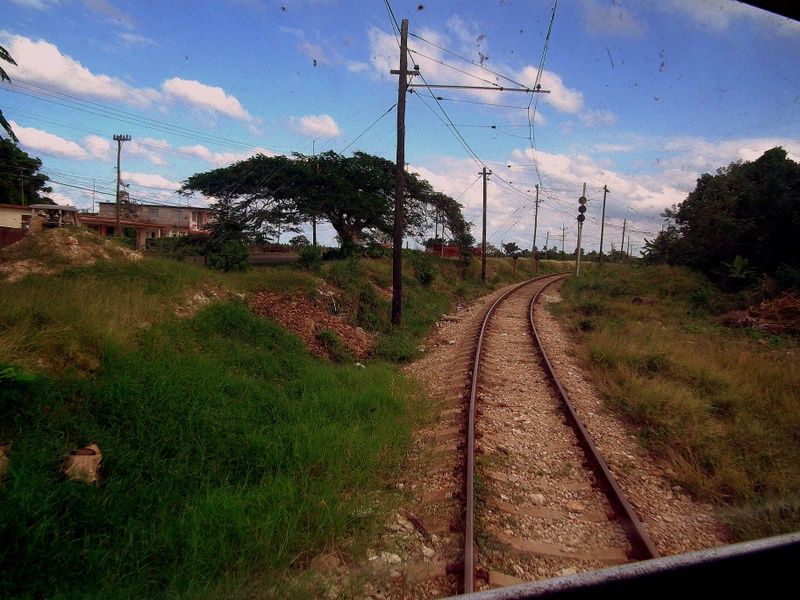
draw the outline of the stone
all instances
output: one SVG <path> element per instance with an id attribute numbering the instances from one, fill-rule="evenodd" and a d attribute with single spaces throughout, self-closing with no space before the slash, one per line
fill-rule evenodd
<path id="1" fill-rule="evenodd" d="M 430 558 L 434 557 L 436 553 L 435 552 L 432 548 L 423 545 L 422 550 L 422 554 L 423 554 L 425 558 Z"/>
<path id="2" fill-rule="evenodd" d="M 394 553 L 386 552 L 385 551 L 380 553 L 380 558 L 385 562 L 389 564 L 398 564 L 402 562 L 402 560 L 400 556 Z"/>
<path id="3" fill-rule="evenodd" d="M 545 502 L 545 498 L 543 494 L 539 493 L 533 493 L 535 494 L 531 494 L 530 498 L 532 503 L 537 506 L 542 506 Z"/>
<path id="4" fill-rule="evenodd" d="M 393 579 L 398 579 L 403 576 L 402 575 L 401 571 L 397 569 L 391 569 L 390 572 L 390 577 Z"/>
<path id="5" fill-rule="evenodd" d="M 577 573 L 576 569 L 571 567 L 561 569 L 558 573 L 558 576 L 563 577 L 574 575 Z"/>
<path id="6" fill-rule="evenodd" d="M 512 568 L 517 576 L 521 578 L 525 577 L 525 570 L 518 564 L 513 564 Z"/>
<path id="7" fill-rule="evenodd" d="M 566 509 L 570 512 L 575 513 L 582 513 L 585 509 L 584 505 L 579 502 L 574 500 L 569 500 L 566 505 Z"/>

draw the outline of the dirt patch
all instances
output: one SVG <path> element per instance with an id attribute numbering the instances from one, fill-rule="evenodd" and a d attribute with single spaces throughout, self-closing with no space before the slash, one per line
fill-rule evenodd
<path id="1" fill-rule="evenodd" d="M 374 351 L 376 341 L 374 336 L 360 328 L 347 323 L 341 315 L 331 314 L 327 305 L 337 306 L 329 290 L 320 289 L 316 303 L 301 291 L 290 295 L 272 292 L 259 292 L 254 295 L 251 306 L 256 314 L 268 317 L 283 327 L 299 336 L 311 352 L 317 356 L 332 357 L 331 336 L 328 332 L 333 332 L 338 339 L 338 343 L 357 359 L 364 359 Z"/>
<path id="2" fill-rule="evenodd" d="M 14 282 L 30 275 L 51 275 L 73 267 L 90 266 L 101 260 L 140 260 L 142 255 L 108 240 L 104 239 L 89 231 L 73 228 L 44 229 L 41 233 L 32 233 L 19 242 L 0 250 L 0 278 L 4 278 L 9 282 Z"/>

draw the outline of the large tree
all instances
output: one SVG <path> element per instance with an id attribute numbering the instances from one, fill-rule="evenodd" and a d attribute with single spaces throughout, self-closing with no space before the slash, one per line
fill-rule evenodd
<path id="1" fill-rule="evenodd" d="M 357 243 L 373 237 L 392 234 L 395 185 L 395 163 L 360 151 L 347 158 L 332 151 L 315 156 L 294 153 L 291 157 L 258 155 L 227 167 L 193 175 L 184 182 L 181 192 L 189 195 L 196 192 L 216 199 L 217 208 L 227 212 L 234 212 L 249 223 L 249 227 L 255 231 L 281 224 L 284 228 L 316 218 L 328 220 L 335 229 L 344 249 L 352 249 Z M 436 211 L 443 214 L 454 237 L 468 235 L 468 229 L 458 204 L 452 198 L 434 191 L 430 184 L 413 173 L 406 173 L 405 220 L 407 233 L 420 233 Z"/>
<path id="2" fill-rule="evenodd" d="M 13 141 L 18 141 L 14 133 L 0 109 L 0 126 Z M 0 59 L 16 66 L 17 64 L 11 55 L 4 47 L 0 46 Z M 10 77 L 7 74 L 4 69 L 0 65 L 0 82 L 7 81 L 11 81 Z"/>
<path id="3" fill-rule="evenodd" d="M 0 139 L 0 203 L 15 204 L 53 203 L 50 199 L 43 195 L 51 192 L 52 188 L 47 186 L 48 178 L 45 174 L 38 172 L 42 165 L 41 159 L 32 157 L 22 150 L 13 142 L 7 139 Z"/>
<path id="4" fill-rule="evenodd" d="M 800 236 L 800 165 L 789 158 L 783 148 L 777 147 L 767 151 L 755 161 L 733 163 L 718 170 L 715 175 L 703 174 L 697 181 L 696 187 L 683 202 L 663 213 L 671 225 L 654 240 L 646 243 L 646 257 L 692 266 L 713 276 L 724 276 L 736 262 L 737 255 L 746 261 L 753 273 L 774 274 L 780 270 L 800 270 L 800 246 L 796 243 Z"/>

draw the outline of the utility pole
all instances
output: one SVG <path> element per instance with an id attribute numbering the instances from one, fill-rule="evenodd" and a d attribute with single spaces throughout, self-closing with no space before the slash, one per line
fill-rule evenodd
<path id="1" fill-rule="evenodd" d="M 547 255 L 547 250 L 549 243 L 549 228 L 546 233 L 546 237 L 545 250 L 545 258 Z"/>
<path id="2" fill-rule="evenodd" d="M 116 226 L 115 233 L 117 236 L 121 235 L 120 208 L 120 186 L 121 178 L 120 165 L 121 147 L 123 142 L 132 140 L 130 135 L 114 134 L 113 138 L 117 143 L 118 147 L 117 156 L 117 168 L 116 191 Z"/>
<path id="3" fill-rule="evenodd" d="M 481 279 L 485 284 L 486 278 L 486 249 L 487 241 L 486 237 L 487 229 L 486 225 L 487 223 L 487 176 L 493 173 L 487 170 L 485 165 L 480 173 L 483 178 L 483 201 L 482 224 L 482 256 Z"/>
<path id="4" fill-rule="evenodd" d="M 565 225 L 562 221 L 562 230 L 561 251 L 561 255 L 562 261 L 565 257 L 564 247 L 565 243 L 566 229 Z"/>
<path id="5" fill-rule="evenodd" d="M 598 262 L 602 265 L 603 253 L 604 226 L 606 202 L 607 195 L 609 191 L 606 184 L 605 186 L 604 184 L 603 193 L 604 191 L 602 209 L 600 242 Z"/>
<path id="6" fill-rule="evenodd" d="M 92 201 L 92 213 L 96 212 L 95 211 L 95 205 L 96 185 L 96 180 L 93 180 Z"/>
<path id="7" fill-rule="evenodd" d="M 534 273 L 538 273 L 538 252 L 536 247 L 536 243 L 538 220 L 538 210 L 540 201 L 539 198 L 539 185 L 535 183 L 535 189 L 536 193 L 535 200 L 535 209 L 534 222 L 533 237 L 532 254 L 534 269 Z"/>
<path id="8" fill-rule="evenodd" d="M 577 235 L 576 258 L 576 276 L 579 276 L 580 272 L 581 248 L 581 240 L 583 223 L 585 219 L 586 204 L 587 200 L 585 196 L 586 192 L 586 182 L 583 185 L 583 192 L 579 200 L 579 213 L 577 217 Z"/>
<path id="9" fill-rule="evenodd" d="M 622 261 L 622 257 L 624 256 L 625 246 L 625 236 L 627 219 L 624 219 L 622 235 L 622 240 L 620 248 L 621 255 L 620 260 L 620 264 Z"/>
<path id="10" fill-rule="evenodd" d="M 389 71 L 398 75 L 397 132 L 397 142 L 396 157 L 394 223 L 393 240 L 393 262 L 392 323 L 396 328 L 401 324 L 402 302 L 402 248 L 405 175 L 404 171 L 405 161 L 405 119 L 406 97 L 408 86 L 408 53 L 407 49 L 408 31 L 408 19 L 403 19 L 401 25 L 400 54 L 400 69 Z"/>

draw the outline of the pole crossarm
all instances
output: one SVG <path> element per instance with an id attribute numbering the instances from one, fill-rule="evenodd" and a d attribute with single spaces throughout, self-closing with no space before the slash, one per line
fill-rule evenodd
<path id="1" fill-rule="evenodd" d="M 412 88 L 425 87 L 423 88 L 454 89 L 479 90 L 489 90 L 505 92 L 543 93 L 550 94 L 549 90 L 525 88 L 514 88 L 499 86 L 479 86 L 457 85 L 435 84 L 412 84 L 408 84 L 408 87 Z M 390 73 L 397 74 L 394 70 Z"/>

